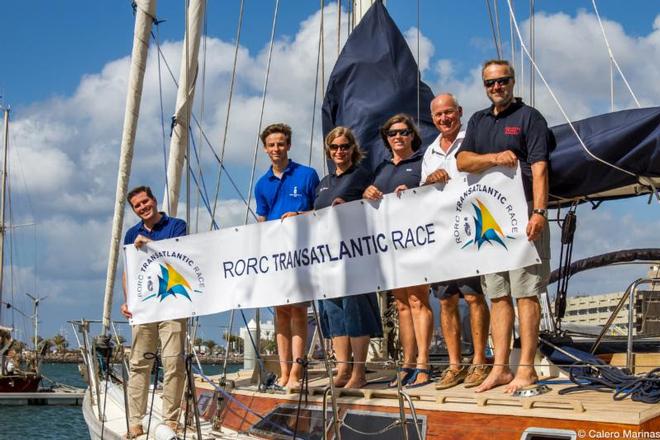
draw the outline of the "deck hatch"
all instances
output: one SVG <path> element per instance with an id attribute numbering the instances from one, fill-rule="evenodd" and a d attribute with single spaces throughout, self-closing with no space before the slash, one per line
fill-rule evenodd
<path id="1" fill-rule="evenodd" d="M 280 404 L 263 418 L 249 429 L 249 433 L 271 439 L 291 439 L 296 427 L 296 418 L 298 414 L 298 407 L 294 404 Z M 308 406 L 300 409 L 296 438 L 304 440 L 319 440 L 323 439 L 322 410 L 320 406 Z M 330 426 L 332 419 L 332 410 L 326 411 L 326 427 Z"/>
<path id="2" fill-rule="evenodd" d="M 343 422 L 340 432 L 342 440 L 372 440 L 376 437 L 373 434 L 378 432 L 376 438 L 379 440 L 401 440 L 403 437 L 400 425 L 381 433 L 379 431 L 384 429 L 400 419 L 398 414 L 392 413 L 350 410 L 344 415 Z M 407 423 L 408 439 L 417 440 L 417 432 L 412 422 L 412 418 L 409 414 L 407 418 L 408 424 Z M 417 415 L 417 423 L 423 440 L 426 438 L 426 416 Z M 346 426 L 347 425 L 357 431 L 360 431 L 366 434 L 357 433 Z"/>
<path id="3" fill-rule="evenodd" d="M 521 434 L 521 440 L 576 440 L 577 436 L 575 431 L 571 430 L 558 429 L 546 428 L 533 428 L 528 428 Z"/>

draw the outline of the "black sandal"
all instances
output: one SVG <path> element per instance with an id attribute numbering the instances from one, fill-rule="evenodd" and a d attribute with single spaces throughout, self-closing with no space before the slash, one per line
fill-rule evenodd
<path id="1" fill-rule="evenodd" d="M 401 387 L 406 386 L 416 375 L 416 368 L 411 368 L 405 367 L 400 370 L 403 372 L 406 374 L 401 378 Z M 388 384 L 388 388 L 396 388 L 398 384 L 398 373 Z"/>

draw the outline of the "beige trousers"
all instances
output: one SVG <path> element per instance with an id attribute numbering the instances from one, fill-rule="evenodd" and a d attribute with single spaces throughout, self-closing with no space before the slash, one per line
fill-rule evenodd
<path id="1" fill-rule="evenodd" d="M 164 421 L 177 421 L 178 419 L 185 377 L 184 364 L 184 348 L 186 333 L 186 319 L 181 319 L 145 324 L 140 324 L 132 327 L 132 342 L 130 360 L 130 371 L 128 387 L 129 413 L 129 426 L 142 426 L 142 420 L 147 412 L 147 401 L 151 375 L 154 359 L 145 359 L 145 353 L 156 353 L 157 343 L 160 339 L 161 353 L 161 359 L 164 370 L 164 374 L 162 398 L 162 416 Z"/>

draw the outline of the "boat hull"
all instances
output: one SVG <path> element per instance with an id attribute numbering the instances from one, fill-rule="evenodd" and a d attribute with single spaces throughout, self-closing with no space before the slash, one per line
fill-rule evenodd
<path id="1" fill-rule="evenodd" d="M 492 407 L 487 414 L 485 408 L 489 403 L 483 403 L 483 412 L 478 403 L 470 412 L 443 410 L 443 403 L 437 403 L 437 409 L 416 409 L 417 418 L 423 419 L 423 426 L 422 438 L 428 440 L 455 440 L 485 438 L 519 440 L 525 431 L 535 428 L 540 428 L 555 431 L 560 430 L 571 431 L 578 435 L 586 433 L 620 433 L 621 438 L 642 438 L 643 433 L 660 431 L 660 417 L 655 417 L 638 424 L 631 424 L 590 420 L 586 415 L 583 421 L 576 417 L 569 419 L 533 416 L 510 415 L 518 412 L 507 408 L 508 404 L 503 404 L 494 415 Z M 254 413 L 262 415 L 269 413 L 281 404 L 291 406 L 293 400 L 284 398 L 266 397 L 262 394 L 251 395 L 234 393 L 232 399 L 228 399 L 221 413 L 221 422 L 223 426 L 241 432 L 247 431 L 260 420 Z M 339 403 L 339 419 L 349 412 L 373 415 L 390 414 L 394 419 L 399 417 L 399 406 L 371 404 L 367 405 L 361 404 Z M 309 404 L 318 408 L 321 402 L 316 401 Z M 410 413 L 406 405 L 406 412 L 409 417 Z M 333 438 L 332 433 L 328 432 L 329 438 Z M 548 414 L 554 409 L 547 408 Z"/>
<path id="2" fill-rule="evenodd" d="M 0 393 L 24 393 L 37 392 L 41 379 L 41 375 L 31 374 L 26 375 L 0 376 Z"/>

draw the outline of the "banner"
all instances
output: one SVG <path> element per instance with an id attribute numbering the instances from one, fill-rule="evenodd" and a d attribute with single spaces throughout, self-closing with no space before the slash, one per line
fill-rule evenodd
<path id="1" fill-rule="evenodd" d="M 129 310 L 133 313 L 132 324 L 218 313 L 232 309 L 267 307 L 392 289 L 520 268 L 540 262 L 535 248 L 526 238 L 528 208 L 524 196 L 519 169 L 493 168 L 487 173 L 452 179 L 445 185 L 426 186 L 405 191 L 399 196 L 388 194 L 380 201 L 359 200 L 285 219 L 224 229 L 151 243 L 139 250 L 131 245 L 124 247 Z"/>

